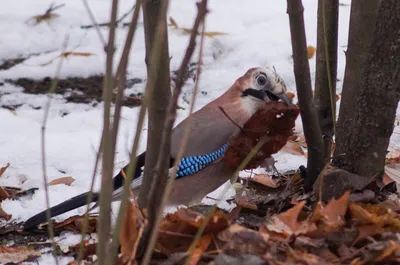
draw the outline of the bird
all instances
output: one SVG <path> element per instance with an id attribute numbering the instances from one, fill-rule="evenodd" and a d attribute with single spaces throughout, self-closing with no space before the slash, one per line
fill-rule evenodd
<path id="1" fill-rule="evenodd" d="M 283 80 L 274 69 L 266 67 L 255 67 L 247 70 L 244 75 L 240 77 L 220 96 L 187 117 L 173 128 L 171 138 L 170 167 L 172 167 L 178 154 L 181 140 L 186 129 L 189 129 L 189 139 L 177 169 L 174 183 L 167 202 L 168 206 L 186 205 L 190 206 L 200 203 L 205 196 L 219 187 L 232 177 L 234 170 L 223 162 L 223 155 L 227 148 L 227 144 L 231 136 L 239 133 L 240 129 L 251 116 L 267 102 L 272 101 L 282 101 L 288 105 L 292 104 L 286 94 L 287 89 Z M 89 192 L 74 197 L 50 208 L 51 218 L 80 207 L 86 205 Z M 139 191 L 143 176 L 142 175 L 146 154 L 144 151 L 136 159 L 136 165 L 131 187 L 135 195 Z M 113 199 L 119 199 L 124 182 L 123 172 L 127 172 L 128 165 L 113 178 Z M 24 224 L 23 229 L 29 230 L 46 221 L 46 210 L 28 219 Z M 98 202 L 100 193 L 93 193 L 91 202 Z"/>

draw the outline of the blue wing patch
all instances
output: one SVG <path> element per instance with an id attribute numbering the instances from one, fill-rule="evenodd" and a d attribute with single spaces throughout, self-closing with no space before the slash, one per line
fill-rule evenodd
<path id="1" fill-rule="evenodd" d="M 181 159 L 178 168 L 176 176 L 176 178 L 179 178 L 195 174 L 222 156 L 225 152 L 227 148 L 227 144 L 224 144 L 222 147 L 215 151 L 211 153 L 201 155 L 186 157 Z"/>

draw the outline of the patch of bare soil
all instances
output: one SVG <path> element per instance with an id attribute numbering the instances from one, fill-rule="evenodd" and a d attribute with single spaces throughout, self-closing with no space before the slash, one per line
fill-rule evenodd
<path id="1" fill-rule="evenodd" d="M 23 246 L 28 246 L 28 245 L 32 248 L 36 250 L 39 250 L 45 248 L 51 247 L 51 243 L 46 243 L 46 242 L 49 238 L 47 234 L 43 233 L 42 234 L 36 233 L 19 233 L 11 232 L 13 233 L 8 233 L 0 236 L 0 245 L 6 245 L 14 247 Z"/>
<path id="2" fill-rule="evenodd" d="M 11 68 L 16 65 L 21 63 L 27 59 L 27 57 L 18 57 L 20 58 L 15 58 L 4 60 L 0 63 L 0 70 L 6 70 Z"/>
<path id="3" fill-rule="evenodd" d="M 55 93 L 63 95 L 67 102 L 80 103 L 85 103 L 102 102 L 103 75 L 95 75 L 87 78 L 77 77 L 70 77 L 63 79 L 59 79 Z M 36 80 L 28 78 L 20 78 L 15 80 L 7 79 L 5 82 L 22 87 L 25 93 L 34 94 L 45 94 L 49 92 L 53 79 L 49 77 L 47 77 L 40 80 Z M 131 94 L 123 99 L 123 105 L 131 107 L 139 106 L 141 103 L 141 94 Z M 127 88 L 131 88 L 136 84 L 142 83 L 144 81 L 138 78 L 127 79 Z M 115 94 L 113 99 L 115 101 Z"/>

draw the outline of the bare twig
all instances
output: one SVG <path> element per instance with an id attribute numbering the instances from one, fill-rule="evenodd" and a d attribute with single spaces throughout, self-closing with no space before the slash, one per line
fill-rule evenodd
<path id="1" fill-rule="evenodd" d="M 324 159 L 327 160 L 331 155 L 331 149 L 333 137 L 336 133 L 335 125 L 336 119 L 336 102 L 335 98 L 336 86 L 337 66 L 337 52 L 338 30 L 338 18 L 339 0 L 318 0 L 318 16 L 317 43 L 316 64 L 315 87 L 315 102 L 324 145 Z"/>
<path id="2" fill-rule="evenodd" d="M 183 150 L 188 138 L 189 127 L 188 125 L 185 139 L 181 144 L 180 152 L 176 158 L 175 164 L 172 170 L 170 177 L 167 178 L 168 174 L 168 168 L 163 166 L 168 163 L 170 150 L 170 141 L 172 129 L 176 118 L 176 113 L 178 101 L 184 82 L 184 78 L 186 74 L 187 68 L 196 46 L 196 34 L 207 13 L 207 0 L 203 0 L 197 5 L 198 13 L 194 23 L 188 46 L 183 59 L 176 79 L 174 91 L 172 99 L 168 107 L 168 114 L 164 126 L 159 156 L 155 172 L 155 180 L 152 185 L 148 203 L 149 217 L 149 226 L 148 228 L 151 232 L 144 257 L 143 256 L 142 264 L 149 264 L 158 232 L 159 224 L 165 204 L 171 190 L 176 173 L 177 164 L 183 155 Z M 193 100 L 191 110 L 193 111 L 194 105 L 194 101 Z M 154 219 L 150 218 L 150 214 L 154 214 Z M 161 194 L 161 196 L 154 196 L 157 194 Z M 197 93 L 193 93 L 195 98 Z M 204 34 L 202 34 L 202 38 L 204 38 Z"/>
<path id="3" fill-rule="evenodd" d="M 93 196 L 93 192 L 95 180 L 95 177 L 97 173 L 98 164 L 103 150 L 103 143 L 101 138 L 100 140 L 100 144 L 97 153 L 91 181 L 91 185 L 89 191 L 87 199 L 87 204 L 86 213 L 84 217 L 83 226 L 81 233 L 81 240 L 79 248 L 78 256 L 77 261 L 78 265 L 80 265 L 83 259 L 84 249 L 84 241 L 85 235 L 87 231 L 89 223 L 89 217 L 90 205 L 92 202 Z"/>
<path id="4" fill-rule="evenodd" d="M 108 43 L 106 47 L 107 56 L 106 61 L 106 70 L 104 79 L 103 96 L 104 105 L 103 130 L 102 140 L 103 144 L 102 176 L 100 196 L 100 216 L 98 228 L 98 237 L 99 241 L 96 249 L 99 262 L 100 265 L 106 264 L 106 260 L 109 256 L 108 242 L 111 225 L 111 218 L 110 214 L 111 210 L 112 190 L 112 183 L 114 160 L 115 155 L 112 143 L 111 118 L 111 105 L 113 85 L 115 84 L 113 73 L 114 43 L 116 24 L 116 18 L 118 6 L 118 0 L 112 0 L 111 20 Z"/>
<path id="5" fill-rule="evenodd" d="M 34 25 L 37 25 L 42 22 L 48 22 L 52 19 L 59 16 L 58 15 L 58 14 L 52 12 L 54 11 L 64 6 L 65 6 L 65 4 L 61 4 L 56 6 L 55 7 L 53 2 L 46 11 L 41 15 L 37 15 L 32 17 L 28 19 L 25 23 L 28 23 L 32 21 Z"/>
<path id="6" fill-rule="evenodd" d="M 46 11 L 44 15 L 48 15 L 54 11 L 60 8 L 65 6 L 65 4 L 56 5 L 56 7 L 54 3 L 52 3 Z"/>
<path id="7" fill-rule="evenodd" d="M 323 167 L 324 158 L 323 153 L 323 143 L 316 110 L 313 100 L 313 96 L 308 58 L 304 21 L 303 14 L 304 9 L 301 0 L 287 0 L 287 12 L 289 16 L 293 55 L 294 71 L 300 110 L 305 135 L 308 148 L 307 175 L 305 181 L 305 188 L 309 190 L 315 181 Z"/>
<path id="8" fill-rule="evenodd" d="M 51 221 L 50 201 L 49 196 L 47 176 L 46 161 L 46 143 L 45 138 L 46 132 L 46 128 L 49 112 L 53 95 L 57 87 L 58 81 L 62 66 L 63 60 L 61 57 L 57 66 L 55 77 L 52 81 L 52 84 L 48 96 L 48 100 L 45 106 L 44 110 L 44 114 L 41 129 L 41 147 L 42 161 L 43 181 L 45 192 L 46 208 L 47 206 L 46 212 L 46 216 L 48 224 L 47 229 L 48 227 L 48 232 L 52 242 L 53 251 L 53 255 L 55 259 L 56 264 L 58 265 L 58 260 L 55 255 L 56 249 L 56 243 L 54 239 L 54 234 L 53 225 Z M 65 51 L 68 43 L 69 35 L 67 35 L 64 40 L 62 51 Z"/>
<path id="9" fill-rule="evenodd" d="M 127 64 L 128 62 L 133 40 L 135 33 L 139 16 L 139 13 L 141 4 L 141 0 L 138 0 L 135 6 L 134 13 L 132 17 L 131 27 L 130 27 L 127 35 L 126 40 L 122 54 L 117 70 L 116 76 L 118 89 L 115 102 L 114 118 L 113 129 L 113 138 L 112 142 L 113 146 L 116 146 L 116 141 L 118 133 L 119 124 L 122 105 L 123 95 L 125 87 L 126 81 L 126 76 Z"/>
<path id="10" fill-rule="evenodd" d="M 105 22 L 107 23 L 94 24 L 88 25 L 83 25 L 79 27 L 82 29 L 87 29 L 95 27 L 108 27 L 110 26 L 110 22 Z M 137 3 L 130 9 L 125 13 L 116 21 L 116 25 L 118 26 L 130 13 L 134 10 Z M 129 23 L 130 24 L 133 22 Z"/>
<path id="11" fill-rule="evenodd" d="M 91 10 L 87 1 L 88 0 L 83 0 L 84 5 L 89 15 L 90 19 L 91 20 L 98 35 L 101 43 L 103 47 L 107 47 L 105 46 L 107 45 L 105 39 L 102 34 L 98 25 L 96 21 L 92 11 Z"/>
<path id="12" fill-rule="evenodd" d="M 121 58 L 119 64 L 116 75 L 118 82 L 118 89 L 114 113 L 113 136 L 112 134 L 113 140 L 112 138 L 114 149 L 117 143 L 117 139 L 120 116 L 122 104 L 123 92 L 125 88 L 127 63 L 129 59 L 129 55 L 136 29 L 140 10 L 141 6 L 141 0 L 138 0 L 135 7 L 130 28 L 129 29 Z M 117 219 L 117 225 L 114 231 L 111 250 L 110 260 L 111 264 L 113 264 L 117 254 L 119 239 L 120 232 L 125 214 L 128 198 L 128 196 L 123 195 L 120 206 L 120 210 Z M 127 184 L 129 188 L 132 179 L 132 173 L 125 179 L 124 186 L 124 193 Z M 140 135 L 141 126 L 138 125 L 136 135 Z M 136 157 L 137 142 L 133 149 Z M 142 109 L 146 110 L 146 105 Z M 143 123 L 144 115 L 142 121 L 138 121 Z"/>
<path id="13" fill-rule="evenodd" d="M 130 157 L 130 162 L 127 170 L 122 193 L 121 202 L 114 231 L 110 258 L 111 258 L 110 264 L 113 264 L 114 259 L 115 260 L 119 242 L 119 237 L 123 222 L 126 212 L 127 204 L 130 193 L 131 182 L 133 177 L 133 173 L 136 167 L 136 161 L 137 151 L 146 113 L 148 99 L 151 98 L 152 95 L 146 92 L 138 117 L 138 122 L 134 139 L 132 146 L 132 149 Z"/>
<path id="14" fill-rule="evenodd" d="M 219 108 L 221 111 L 229 121 L 237 127 L 242 131 L 244 129 L 232 119 L 220 105 Z"/>

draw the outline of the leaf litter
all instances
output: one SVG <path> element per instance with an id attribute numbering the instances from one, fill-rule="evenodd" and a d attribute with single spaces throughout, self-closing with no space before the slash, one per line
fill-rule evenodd
<path id="1" fill-rule="evenodd" d="M 301 172 L 293 172 L 281 174 L 257 174 L 247 180 L 240 179 L 235 183 L 238 192 L 233 200 L 236 204 L 235 208 L 229 212 L 219 209 L 213 213 L 189 258 L 188 252 L 198 230 L 206 219 L 209 206 L 179 208 L 176 212 L 165 215 L 162 219 L 153 256 L 154 263 L 173 264 L 182 264 L 186 260 L 190 264 L 280 264 L 347 264 L 351 265 L 374 264 L 399 264 L 400 260 L 399 246 L 400 242 L 400 200 L 393 190 L 393 180 L 384 182 L 377 179 L 368 180 L 361 184 L 343 185 L 332 192 L 331 186 L 340 181 L 352 179 L 352 174 L 327 164 L 321 175 L 319 184 L 326 189 L 320 190 L 321 194 L 308 193 L 303 190 L 303 177 Z M 140 264 L 140 256 L 136 256 L 142 233 L 143 226 L 142 213 L 136 206 L 135 202 L 130 202 L 120 235 L 120 253 L 117 264 Z M 74 216 L 64 221 L 54 224 L 57 234 L 68 230 L 79 234 L 83 226 L 84 216 Z M 84 256 L 85 264 L 93 264 L 95 257 L 96 242 L 84 240 Z M 306 148 L 305 141 L 301 135 L 286 134 L 296 145 L 292 149 Z M 88 233 L 96 232 L 97 216 L 90 216 Z M 69 252 L 62 254 L 77 257 L 79 244 L 69 247 Z M 395 156 L 390 162 L 399 164 L 399 157 Z M 21 191 L 5 190 L 5 195 Z M 12 233 L 22 233 L 19 229 L 13 229 Z M 46 223 L 38 231 L 45 231 Z M 251 137 L 251 131 L 243 137 Z M 251 163 L 258 164 L 257 159 Z M 328 197 L 320 196 L 329 193 Z M 282 140 L 281 147 L 286 144 Z M 68 184 L 61 180 L 60 184 Z M 76 264 L 75 260 L 69 264 Z"/>

